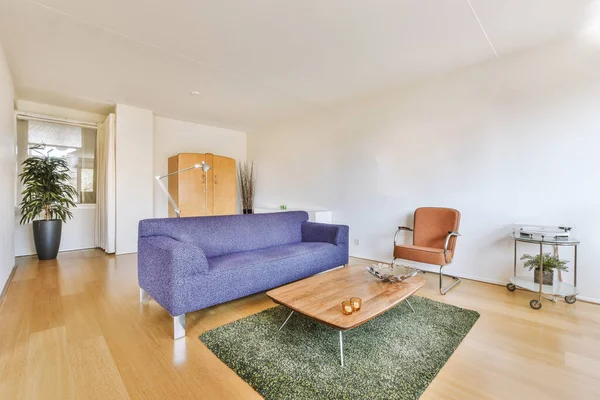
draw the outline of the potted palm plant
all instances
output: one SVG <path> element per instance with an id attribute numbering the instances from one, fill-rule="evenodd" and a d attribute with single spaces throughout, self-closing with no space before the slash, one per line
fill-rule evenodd
<path id="1" fill-rule="evenodd" d="M 553 281 L 554 271 L 568 271 L 568 267 L 565 265 L 569 262 L 566 260 L 561 260 L 557 257 L 552 256 L 550 253 L 545 253 L 542 258 L 543 276 L 542 284 L 547 285 L 552 285 Z M 539 277 L 540 255 L 533 256 L 528 254 L 521 256 L 521 260 L 525 260 L 524 264 L 524 268 L 528 268 L 531 272 L 535 267 L 534 276 L 534 282 L 539 284 Z"/>
<path id="2" fill-rule="evenodd" d="M 66 159 L 59 157 L 51 157 L 51 150 L 43 153 L 44 145 L 32 147 L 39 155 L 28 158 L 22 163 L 23 171 L 19 176 L 24 188 L 22 193 L 23 197 L 20 206 L 21 218 L 20 223 L 25 224 L 33 221 L 33 227 L 34 241 L 38 258 L 43 261 L 56 258 L 60 244 L 62 228 L 62 223 L 73 217 L 69 207 L 77 207 L 73 200 L 77 195 L 77 191 L 70 183 L 69 169 Z M 43 212 L 43 219 L 37 219 Z"/>

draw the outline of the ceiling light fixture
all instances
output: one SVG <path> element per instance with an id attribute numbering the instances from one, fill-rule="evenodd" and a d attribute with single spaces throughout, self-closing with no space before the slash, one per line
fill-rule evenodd
<path id="1" fill-rule="evenodd" d="M 495 48 L 490 39 L 485 29 L 476 12 L 471 2 L 471 0 L 467 0 L 472 12 L 476 19 L 482 31 L 492 50 L 496 57 L 498 59 L 498 55 Z"/>
<path id="2" fill-rule="evenodd" d="M 194 95 L 198 95 L 201 93 L 198 91 L 191 91 L 190 94 L 196 96 Z"/>

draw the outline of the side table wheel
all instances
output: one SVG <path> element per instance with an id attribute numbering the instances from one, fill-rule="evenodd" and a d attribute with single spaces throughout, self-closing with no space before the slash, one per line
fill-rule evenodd
<path id="1" fill-rule="evenodd" d="M 542 308 L 542 303 L 540 301 L 536 300 L 531 300 L 530 303 L 531 308 L 538 310 Z"/>
<path id="2" fill-rule="evenodd" d="M 510 283 L 509 282 L 506 286 L 506 287 L 510 292 L 514 292 L 516 290 L 516 286 L 514 284 Z"/>
<path id="3" fill-rule="evenodd" d="M 570 304 L 574 304 L 577 300 L 576 296 L 572 295 L 573 296 L 566 296 L 565 299 L 566 303 Z"/>

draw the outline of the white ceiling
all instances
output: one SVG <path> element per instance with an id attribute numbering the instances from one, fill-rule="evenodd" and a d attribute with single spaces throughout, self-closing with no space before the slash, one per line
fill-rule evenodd
<path id="1" fill-rule="evenodd" d="M 156 114 L 249 131 L 332 106 L 345 100 L 400 86 L 414 80 L 493 58 L 493 53 L 466 0 L 85 0 L 0 0 L 0 39 L 4 46 L 20 97 L 88 109 L 105 104 L 124 103 L 154 110 Z M 580 30 L 591 0 L 470 0 L 497 51 L 502 55 Z"/>

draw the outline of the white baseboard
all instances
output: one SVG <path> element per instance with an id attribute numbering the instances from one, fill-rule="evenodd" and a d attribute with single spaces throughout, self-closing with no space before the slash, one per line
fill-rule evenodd
<path id="1" fill-rule="evenodd" d="M 76 248 L 64 249 L 59 250 L 59 254 L 68 252 L 72 252 L 85 250 L 89 250 L 97 248 L 98 247 L 85 247 L 83 248 Z M 34 251 L 31 253 L 26 253 L 16 254 L 15 257 L 24 257 L 35 256 L 38 254 Z"/>
<path id="2" fill-rule="evenodd" d="M 10 283 L 11 282 L 16 271 L 17 266 L 15 265 L 14 265 L 1 291 L 0 292 L 0 309 L 1 307 Z"/>
<path id="3" fill-rule="evenodd" d="M 600 299 L 593 298 L 589 297 L 581 296 L 577 296 L 577 299 L 582 301 L 596 304 L 600 304 Z"/>
<path id="4" fill-rule="evenodd" d="M 454 276 L 465 279 L 481 282 L 497 285 L 504 286 L 510 282 L 508 281 L 493 279 L 460 273 L 456 273 L 456 274 L 451 271 L 445 271 L 444 275 L 448 272 L 449 275 Z M 577 296 L 577 299 L 582 301 L 596 304 L 600 304 L 600 299 L 590 297 L 582 296 Z M 439 267 L 429 266 L 423 265 L 419 265 L 419 269 L 434 273 L 439 273 Z M 367 261 L 388 264 L 390 263 L 390 260 L 386 261 L 372 260 L 372 259 L 356 256 L 350 256 L 353 258 L 361 259 Z"/>

